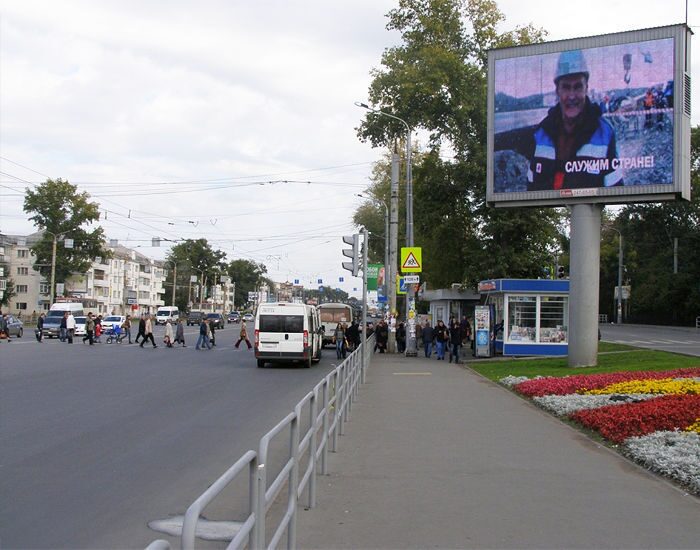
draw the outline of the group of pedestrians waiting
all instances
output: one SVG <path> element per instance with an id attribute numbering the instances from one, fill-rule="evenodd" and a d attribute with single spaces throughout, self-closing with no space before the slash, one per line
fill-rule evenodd
<path id="1" fill-rule="evenodd" d="M 471 326 L 465 315 L 460 322 L 457 318 L 451 318 L 448 327 L 442 320 L 438 320 L 436 326 L 432 327 L 429 321 L 426 320 L 423 326 L 418 325 L 417 337 L 422 340 L 424 352 L 426 358 L 431 358 L 434 344 L 437 360 L 444 360 L 446 353 L 449 357 L 449 362 L 459 363 L 460 352 L 461 348 L 471 344 Z"/>

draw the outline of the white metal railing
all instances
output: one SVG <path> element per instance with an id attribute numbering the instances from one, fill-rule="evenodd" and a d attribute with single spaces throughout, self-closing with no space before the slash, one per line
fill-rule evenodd
<path id="1" fill-rule="evenodd" d="M 353 402 L 357 396 L 360 384 L 364 383 L 374 344 L 374 334 L 304 396 L 294 409 L 260 439 L 258 453 L 250 449 L 189 506 L 185 515 L 181 536 L 182 550 L 193 550 L 195 546 L 197 524 L 205 508 L 236 478 L 247 470 L 248 480 L 248 512 L 227 548 L 236 549 L 247 546 L 252 549 L 277 548 L 285 532 L 287 532 L 287 548 L 296 548 L 296 517 L 299 501 L 307 491 L 307 508 L 316 507 L 316 477 L 318 473 L 326 476 L 328 450 L 337 451 L 339 435 L 343 435 L 345 423 L 349 420 Z M 270 443 L 278 436 L 287 432 L 289 439 L 288 451 L 280 471 L 272 480 L 268 480 L 268 464 Z M 268 545 L 266 541 L 268 511 L 286 486 L 287 491 L 284 515 L 276 526 Z M 157 538 L 145 550 L 170 550 L 170 542 Z M 300 427 L 308 408 L 308 428 L 302 435 Z M 300 466 L 306 459 L 305 471 L 300 472 Z"/>

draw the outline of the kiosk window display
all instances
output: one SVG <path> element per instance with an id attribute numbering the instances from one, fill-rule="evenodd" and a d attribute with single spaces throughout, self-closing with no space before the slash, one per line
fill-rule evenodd
<path id="1" fill-rule="evenodd" d="M 494 334 L 496 351 L 506 355 L 528 355 L 559 356 L 568 354 L 568 302 L 569 280 L 543 280 L 499 279 L 480 282 L 479 291 L 487 296 L 486 303 L 494 305 L 496 323 L 502 323 L 503 329 Z"/>

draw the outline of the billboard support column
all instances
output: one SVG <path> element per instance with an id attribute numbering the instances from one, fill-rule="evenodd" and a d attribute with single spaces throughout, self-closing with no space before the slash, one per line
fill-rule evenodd
<path id="1" fill-rule="evenodd" d="M 600 233 L 602 205 L 594 204 L 576 204 L 571 206 L 570 286 L 568 363 L 570 367 L 596 366 L 597 362 L 598 340 L 599 275 L 600 253 Z"/>

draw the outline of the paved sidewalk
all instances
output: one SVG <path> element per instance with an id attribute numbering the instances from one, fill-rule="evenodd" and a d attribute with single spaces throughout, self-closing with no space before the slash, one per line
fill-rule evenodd
<path id="1" fill-rule="evenodd" d="M 645 471 L 501 387 L 460 366 L 441 361 L 374 354 L 366 385 L 362 386 L 337 452 L 329 455 L 329 475 L 319 478 L 317 509 L 299 511 L 297 535 L 298 548 L 700 548 L 700 499 L 686 495 L 668 482 Z"/>

